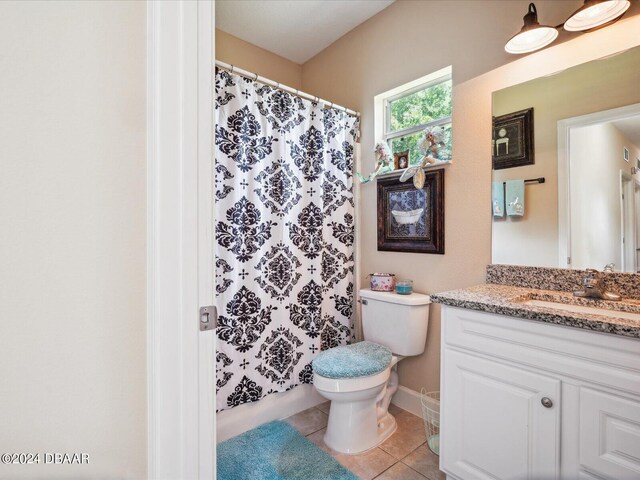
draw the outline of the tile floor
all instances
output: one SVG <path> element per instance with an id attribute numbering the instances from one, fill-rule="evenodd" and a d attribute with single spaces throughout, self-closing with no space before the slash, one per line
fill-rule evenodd
<path id="1" fill-rule="evenodd" d="M 359 455 L 348 455 L 333 451 L 324 444 L 323 438 L 327 424 L 330 402 L 326 402 L 316 407 L 311 408 L 285 419 L 289 423 L 322 449 L 330 454 L 362 480 L 445 480 L 445 476 L 438 468 L 439 457 L 431 452 L 426 444 L 424 425 L 422 419 L 392 404 L 389 410 L 396 420 L 398 425 L 396 432 L 378 447 Z"/>

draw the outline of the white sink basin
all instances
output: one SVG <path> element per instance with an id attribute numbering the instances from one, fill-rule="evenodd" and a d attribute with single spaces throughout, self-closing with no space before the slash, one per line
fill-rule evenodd
<path id="1" fill-rule="evenodd" d="M 640 321 L 640 313 L 634 313 L 622 311 L 605 309 L 580 305 L 567 304 L 549 301 L 532 299 L 522 302 L 523 304 L 528 305 L 542 307 L 576 313 L 583 313 L 600 315 L 615 318 L 621 318 Z"/>

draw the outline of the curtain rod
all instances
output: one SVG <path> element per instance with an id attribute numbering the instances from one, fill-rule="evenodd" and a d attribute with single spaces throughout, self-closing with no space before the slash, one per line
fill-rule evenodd
<path id="1" fill-rule="evenodd" d="M 279 83 L 261 76 L 256 73 L 252 73 L 224 62 L 215 59 L 215 65 L 240 75 L 247 77 L 259 82 L 269 85 L 296 95 L 303 98 L 313 101 L 338 110 L 343 111 L 348 114 L 360 117 L 360 112 L 355 111 L 309 94 L 288 86 L 282 85 Z"/>

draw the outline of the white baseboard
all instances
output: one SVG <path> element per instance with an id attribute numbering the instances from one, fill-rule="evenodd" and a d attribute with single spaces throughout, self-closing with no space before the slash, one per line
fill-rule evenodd
<path id="1" fill-rule="evenodd" d="M 242 405 L 220 412 L 216 413 L 216 442 L 221 442 L 265 423 L 276 420 L 280 420 L 327 401 L 315 389 L 312 385 L 304 384 L 286 392 L 272 394 L 256 402 Z"/>
<path id="2" fill-rule="evenodd" d="M 422 417 L 421 397 L 420 393 L 400 385 L 397 391 L 392 398 L 392 403 L 397 406 L 419 417 Z"/>

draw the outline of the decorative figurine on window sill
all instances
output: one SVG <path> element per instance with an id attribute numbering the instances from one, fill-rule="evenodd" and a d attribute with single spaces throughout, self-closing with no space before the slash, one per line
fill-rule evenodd
<path id="1" fill-rule="evenodd" d="M 442 160 L 445 143 L 445 133 L 443 128 L 439 126 L 427 127 L 423 132 L 424 136 L 418 147 L 423 156 L 419 164 L 406 169 L 399 181 L 404 182 L 413 177 L 413 183 L 416 189 L 422 189 L 424 185 L 425 177 L 423 169 L 429 165 L 433 165 L 446 160 Z"/>
<path id="2" fill-rule="evenodd" d="M 379 173 L 382 168 L 389 165 L 391 161 L 391 152 L 389 147 L 386 142 L 381 142 L 376 145 L 374 151 L 374 156 L 376 161 L 376 165 L 374 170 L 368 177 L 364 177 L 363 175 L 358 172 L 356 172 L 357 177 L 361 183 L 365 184 L 373 180 Z"/>

